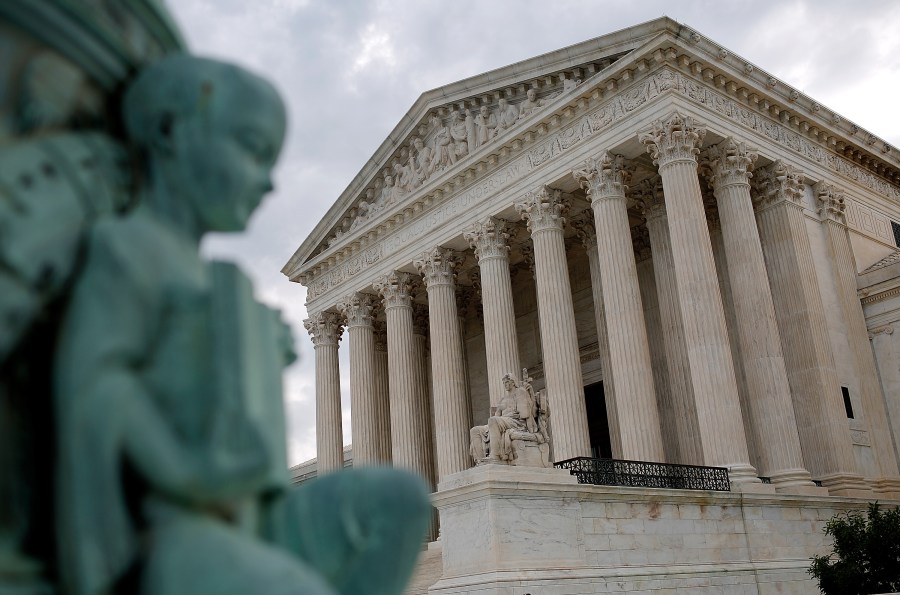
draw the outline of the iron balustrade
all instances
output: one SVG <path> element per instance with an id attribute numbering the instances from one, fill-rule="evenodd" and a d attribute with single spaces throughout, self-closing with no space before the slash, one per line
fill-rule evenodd
<path id="1" fill-rule="evenodd" d="M 712 467 L 600 458 L 576 457 L 553 464 L 556 468 L 567 469 L 583 484 L 635 487 L 724 491 L 730 491 L 727 469 L 723 467 Z"/>

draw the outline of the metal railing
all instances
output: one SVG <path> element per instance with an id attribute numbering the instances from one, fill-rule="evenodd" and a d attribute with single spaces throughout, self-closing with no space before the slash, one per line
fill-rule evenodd
<path id="1" fill-rule="evenodd" d="M 555 463 L 556 468 L 567 469 L 583 484 L 636 487 L 725 491 L 730 491 L 727 469 L 722 467 L 711 467 L 599 458 L 577 457 Z"/>

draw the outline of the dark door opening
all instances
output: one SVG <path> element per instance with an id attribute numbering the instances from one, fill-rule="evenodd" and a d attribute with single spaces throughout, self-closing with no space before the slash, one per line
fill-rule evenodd
<path id="1" fill-rule="evenodd" d="M 584 387 L 591 451 L 591 456 L 595 458 L 611 458 L 612 454 L 609 427 L 603 382 L 598 382 Z"/>

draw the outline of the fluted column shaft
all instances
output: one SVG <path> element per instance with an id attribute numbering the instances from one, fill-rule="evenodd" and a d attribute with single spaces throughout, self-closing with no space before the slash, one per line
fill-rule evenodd
<path id="1" fill-rule="evenodd" d="M 622 446 L 618 414 L 616 408 L 615 388 L 611 371 L 612 367 L 610 353 L 609 340 L 605 315 L 603 294 L 596 233 L 593 223 L 586 223 L 579 230 L 579 236 L 587 253 L 591 278 L 591 283 L 595 320 L 597 328 L 598 346 L 598 351 L 603 378 L 603 389 L 608 422 L 612 454 L 613 458 L 623 459 Z"/>
<path id="2" fill-rule="evenodd" d="M 420 256 L 415 263 L 424 278 L 428 292 L 432 374 L 432 383 L 434 395 L 434 413 L 436 440 L 435 448 L 437 460 L 437 482 L 449 475 L 464 470 L 469 466 L 468 446 L 469 428 L 471 416 L 467 395 L 461 327 L 457 312 L 454 269 L 461 259 L 451 250 L 436 248 Z"/>
<path id="3" fill-rule="evenodd" d="M 847 421 L 845 414 L 811 248 L 807 232 L 802 203 L 803 192 L 802 173 L 777 161 L 763 171 L 755 172 L 758 193 L 757 222 L 780 333 L 805 466 L 834 495 L 865 496 L 867 487 L 857 472 Z"/>
<path id="4" fill-rule="evenodd" d="M 735 320 L 748 395 L 749 419 L 760 473 L 770 477 L 777 490 L 788 491 L 800 486 L 812 486 L 812 481 L 804 465 L 774 308 L 750 194 L 750 170 L 757 157 L 756 152 L 731 139 L 726 139 L 709 150 L 710 181 L 717 201 L 729 279 L 735 311 Z"/>
<path id="5" fill-rule="evenodd" d="M 387 337 L 386 328 L 383 321 L 376 323 L 374 348 L 375 386 L 374 394 L 375 400 L 375 416 L 377 455 L 379 461 L 388 464 L 392 462 L 392 457 L 389 378 L 388 368 Z"/>
<path id="6" fill-rule="evenodd" d="M 314 344 L 315 356 L 316 418 L 317 472 L 320 476 L 343 468 L 343 446 L 339 366 L 338 359 L 338 343 L 342 330 L 339 314 L 332 312 L 321 312 L 303 322 Z"/>
<path id="7" fill-rule="evenodd" d="M 702 447 L 697 418 L 696 405 L 693 394 L 683 326 L 674 272 L 674 266 L 664 203 L 657 198 L 653 203 L 646 201 L 644 211 L 653 256 L 652 260 L 656 282 L 664 346 L 675 417 L 671 422 L 675 425 L 679 454 L 681 458 L 678 463 L 699 465 L 703 463 Z"/>
<path id="8" fill-rule="evenodd" d="M 880 475 L 874 486 L 877 491 L 895 492 L 900 489 L 900 479 L 889 426 L 883 392 L 869 339 L 864 316 L 857 292 L 857 275 L 853 251 L 844 217 L 845 201 L 842 193 L 833 187 L 820 182 L 814 188 L 819 203 L 819 214 L 822 219 L 827 243 L 829 247 L 838 296 L 857 373 L 859 379 L 864 415 Z M 888 480 L 892 485 L 879 486 Z"/>
<path id="9" fill-rule="evenodd" d="M 474 249 L 479 263 L 486 349 L 490 404 L 492 408 L 498 405 L 504 393 L 502 379 L 507 373 L 519 377 L 520 365 L 509 265 L 506 222 L 500 219 L 488 218 L 472 227 L 464 236 Z"/>
<path id="10" fill-rule="evenodd" d="M 589 160 L 586 169 L 573 172 L 590 196 L 598 242 L 598 256 L 610 354 L 612 376 L 615 389 L 615 410 L 617 414 L 623 458 L 651 461 L 664 461 L 664 452 L 659 422 L 651 361 L 632 245 L 625 196 L 626 171 L 621 157 L 604 154 L 600 158 Z"/>
<path id="11" fill-rule="evenodd" d="M 696 147 L 706 131 L 694 126 L 690 119 L 675 114 L 664 121 L 655 122 L 650 131 L 639 135 L 658 164 L 666 201 L 673 261 L 685 335 L 691 382 L 694 391 L 705 464 L 727 466 L 733 483 L 759 482 L 755 469 L 750 464 L 724 313 L 697 172 Z"/>
<path id="12" fill-rule="evenodd" d="M 422 446 L 426 438 L 426 429 L 423 424 L 423 417 L 419 414 L 418 373 L 416 369 L 418 353 L 413 331 L 413 313 L 410 294 L 411 286 L 410 274 L 405 273 L 392 273 L 375 282 L 374 287 L 383 297 L 387 324 L 388 370 L 390 401 L 392 458 L 394 466 L 406 468 L 428 480 L 427 452 Z"/>
<path id="13" fill-rule="evenodd" d="M 366 294 L 357 293 L 347 297 L 338 305 L 346 321 L 349 342 L 351 409 L 351 419 L 353 434 L 353 466 L 358 467 L 376 464 L 380 461 L 377 439 L 375 359 L 374 332 L 372 315 L 373 297 Z"/>
<path id="14" fill-rule="evenodd" d="M 559 191 L 543 188 L 537 192 L 528 194 L 523 202 L 517 204 L 516 209 L 527 222 L 534 246 L 536 287 L 538 295 L 539 322 L 547 392 L 553 421 L 552 437 L 554 458 L 558 461 L 580 456 L 590 456 L 590 442 L 572 297 L 563 234 L 564 214 L 567 208 L 566 200 Z"/>
<path id="15" fill-rule="evenodd" d="M 433 489 L 436 485 L 435 458 L 435 446 L 432 399 L 429 378 L 428 341 L 426 324 L 419 324 L 420 313 L 414 308 L 413 340 L 415 347 L 414 363 L 416 388 L 414 401 L 416 414 L 420 419 L 420 423 L 423 428 L 423 434 L 418 445 L 424 450 L 425 479 Z M 420 317 L 427 320 L 427 314 L 423 312 Z"/>

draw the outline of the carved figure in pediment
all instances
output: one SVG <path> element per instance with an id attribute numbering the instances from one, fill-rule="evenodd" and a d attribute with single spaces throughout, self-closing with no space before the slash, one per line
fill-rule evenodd
<path id="1" fill-rule="evenodd" d="M 481 105 L 478 115 L 474 117 L 475 140 L 476 147 L 484 146 L 494 136 L 497 125 L 497 119 L 495 114 L 491 112 L 490 108 L 486 105 Z"/>
<path id="2" fill-rule="evenodd" d="M 498 103 L 498 120 L 497 127 L 494 134 L 498 135 L 515 125 L 519 117 L 519 111 L 517 106 L 508 103 L 506 99 L 501 98 Z"/>
<path id="3" fill-rule="evenodd" d="M 510 374 L 506 374 L 502 380 L 506 393 L 494 410 L 486 425 L 473 427 L 470 431 L 470 453 L 476 465 L 489 463 L 525 466 L 550 467 L 548 422 L 549 408 L 545 392 L 535 393 L 525 370 L 523 370 L 523 381 L 518 381 Z"/>
<path id="4" fill-rule="evenodd" d="M 438 125 L 434 140 L 433 158 L 431 168 L 433 172 L 442 170 L 455 163 L 453 140 L 450 129 L 447 125 L 438 119 Z"/>
<path id="5" fill-rule="evenodd" d="M 451 163 L 455 163 L 456 160 L 466 156 L 469 152 L 470 143 L 474 136 L 474 122 L 470 115 L 465 115 L 460 111 L 454 111 L 451 119 L 450 128 L 450 133 L 454 146 L 451 156 Z"/>
<path id="6" fill-rule="evenodd" d="M 535 89 L 531 88 L 527 90 L 526 99 L 519 106 L 519 119 L 525 118 L 541 108 L 543 104 L 537 100 L 536 91 Z"/>
<path id="7" fill-rule="evenodd" d="M 414 188 L 419 186 L 424 183 L 431 174 L 433 170 L 434 151 L 424 143 L 422 139 L 418 137 L 413 137 L 413 149 L 410 153 L 409 158 L 409 164 L 413 173 L 413 180 L 412 184 Z"/>
<path id="8" fill-rule="evenodd" d="M 410 166 L 402 163 L 395 163 L 393 168 L 397 191 L 402 195 L 407 193 L 414 188 L 413 183 L 414 175 Z"/>
<path id="9" fill-rule="evenodd" d="M 388 206 L 395 204 L 405 193 L 404 191 L 395 184 L 394 178 L 390 173 L 386 173 L 384 177 L 384 184 L 378 199 L 373 206 L 374 210 L 378 211 Z"/>

